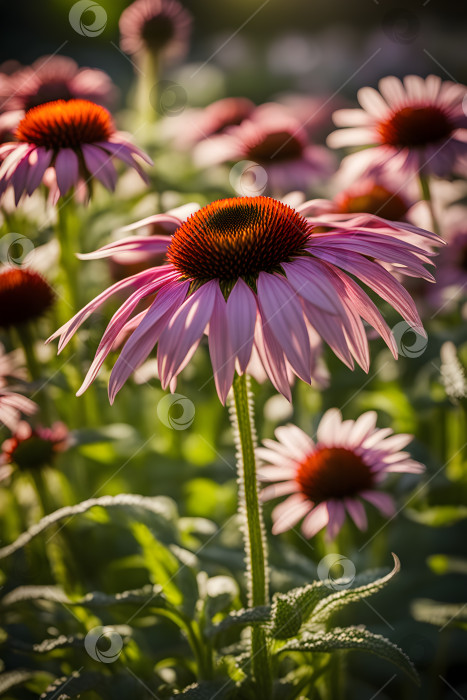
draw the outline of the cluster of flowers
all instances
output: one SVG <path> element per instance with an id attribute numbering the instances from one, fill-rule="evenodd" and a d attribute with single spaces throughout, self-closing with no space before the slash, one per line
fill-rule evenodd
<path id="1" fill-rule="evenodd" d="M 216 387 L 222 404 L 227 400 L 235 375 L 260 369 L 289 401 L 295 376 L 310 384 L 316 376 L 322 341 L 352 370 L 355 363 L 368 372 L 370 360 L 365 322 L 374 328 L 396 358 L 399 350 L 393 333 L 364 286 L 391 305 L 409 325 L 421 333 L 422 323 L 412 298 L 401 283 L 402 276 L 433 281 L 426 267 L 440 242 L 438 235 L 416 225 L 409 215 L 415 198 L 400 178 L 450 177 L 467 171 L 467 117 L 463 110 L 466 88 L 436 77 L 407 76 L 403 81 L 390 77 L 380 81 L 379 91 L 366 87 L 357 94 L 362 109 L 339 109 L 332 118 L 340 129 L 328 136 L 329 147 L 366 147 L 345 157 L 335 181 L 351 177 L 353 184 L 337 193 L 332 200 L 285 197 L 289 189 L 307 190 L 333 173 L 334 159 L 327 147 L 311 143 L 314 125 L 323 122 L 302 103 L 302 111 L 280 103 L 255 106 L 248 99 L 230 98 L 184 115 L 183 144 L 191 140 L 199 167 L 245 160 L 259 164 L 267 174 L 267 193 L 223 199 L 202 207 L 196 204 L 148 217 L 125 228 L 128 235 L 79 258 L 138 259 L 141 268 L 110 286 L 52 335 L 63 349 L 84 321 L 114 294 L 129 294 L 111 319 L 79 393 L 83 393 L 96 378 L 111 349 L 122 348 L 109 379 L 110 402 L 156 346 L 158 373 L 163 388 L 175 389 L 178 378 L 206 334 Z M 70 59 L 48 57 L 27 68 L 15 67 L 1 76 L 4 128 L 0 150 L 0 196 L 12 188 L 17 203 L 45 184 L 53 204 L 84 187 L 90 199 L 95 179 L 111 191 L 117 184 L 116 158 L 148 180 L 140 162 L 152 165 L 151 159 L 116 128 L 109 110 L 116 92 L 109 78 L 99 71 L 78 68 Z M 326 525 L 332 538 L 343 524 L 346 510 L 360 530 L 367 526 L 361 498 L 377 507 L 387 516 L 395 510 L 391 499 L 378 488 L 386 474 L 396 472 L 419 473 L 424 468 L 403 451 L 411 437 L 376 428 L 376 415 L 370 411 L 355 421 L 344 421 L 336 409 L 324 415 L 314 441 L 293 425 L 277 429 L 277 442 L 269 441 L 257 453 L 263 464 L 259 476 L 270 483 L 263 491 L 263 499 L 290 496 L 274 510 L 275 532 L 281 532 L 303 519 L 303 533 L 309 538 Z M 122 50 L 136 55 L 145 51 L 176 57 L 185 53 L 191 17 L 175 0 L 136 0 L 121 16 Z M 467 229 L 463 229 L 444 255 L 447 269 L 460 259 L 458 284 L 467 282 L 466 251 Z M 30 412 L 30 403 L 23 397 L 14 410 Z M 0 274 L 0 295 L 6 289 L 9 271 Z M 453 284 L 453 275 L 446 271 L 447 283 Z M 28 271 L 17 271 L 23 282 Z"/>

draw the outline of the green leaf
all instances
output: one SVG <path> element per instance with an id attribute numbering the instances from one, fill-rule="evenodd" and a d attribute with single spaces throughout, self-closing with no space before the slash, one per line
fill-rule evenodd
<path id="1" fill-rule="evenodd" d="M 467 603 L 445 603 L 427 599 L 419 599 L 412 604 L 411 611 L 413 616 L 417 621 L 424 622 L 443 628 L 450 625 L 459 627 L 463 629 L 467 629 Z"/>
<path id="2" fill-rule="evenodd" d="M 68 636 L 62 635 L 56 638 L 47 639 L 35 644 L 30 644 L 26 642 L 9 637 L 7 641 L 9 648 L 25 652 L 29 652 L 43 654 L 51 652 L 57 649 L 72 648 L 84 648 L 84 636 Z"/>
<path id="3" fill-rule="evenodd" d="M 93 690 L 107 678 L 103 674 L 96 672 L 76 672 L 68 676 L 62 677 L 56 680 L 51 684 L 48 687 L 40 697 L 40 700 L 65 700 L 77 697 L 82 693 L 88 691 Z"/>
<path id="4" fill-rule="evenodd" d="M 0 549 L 0 560 L 21 549 L 49 527 L 68 518 L 85 513 L 95 507 L 110 508 L 119 508 L 141 510 L 148 512 L 152 515 L 155 522 L 167 528 L 168 518 L 168 508 L 167 499 L 146 497 L 132 494 L 122 494 L 115 496 L 105 496 L 98 498 L 93 498 L 72 506 L 66 506 L 46 516 L 18 537 L 16 541 Z"/>
<path id="5" fill-rule="evenodd" d="M 188 700 L 212 700 L 213 697 L 217 697 L 220 699 L 227 699 L 235 688 L 235 684 L 228 678 L 211 681 L 206 681 L 199 683 L 195 683 L 187 687 L 179 694 L 173 696 L 173 700 L 179 697 L 184 697 Z"/>
<path id="6" fill-rule="evenodd" d="M 284 594 L 275 594 L 273 598 L 272 609 L 272 618 L 271 633 L 274 638 L 279 639 L 286 639 L 297 635 L 301 627 L 310 617 L 314 608 L 320 601 L 334 592 L 325 582 L 320 581 L 316 581 L 306 586 L 294 589 Z"/>
<path id="7" fill-rule="evenodd" d="M 220 575 L 209 578 L 206 582 L 206 612 L 208 619 L 212 619 L 218 613 L 222 612 L 232 605 L 233 601 L 239 596 L 239 590 L 237 582 L 230 576 Z"/>
<path id="8" fill-rule="evenodd" d="M 242 609 L 231 613 L 219 623 L 211 628 L 207 633 L 211 636 L 216 635 L 233 627 L 260 624 L 265 624 L 269 622 L 271 617 L 271 606 L 260 606 L 250 609 Z"/>
<path id="9" fill-rule="evenodd" d="M 277 653 L 281 653 L 285 651 L 310 652 L 321 652 L 330 653 L 336 650 L 362 650 L 384 658 L 404 671 L 414 682 L 419 683 L 418 675 L 412 663 L 405 653 L 396 645 L 384 637 L 373 633 L 362 627 L 350 627 L 346 628 L 335 628 L 329 632 L 323 633 L 305 634 L 300 638 L 288 641 Z"/>
<path id="10" fill-rule="evenodd" d="M 327 621 L 330 616 L 348 604 L 368 597 L 376 593 L 386 586 L 389 581 L 400 571 L 400 563 L 397 556 L 393 553 L 394 563 L 394 568 L 384 576 L 381 577 L 379 572 L 369 572 L 355 578 L 348 588 L 334 592 L 316 605 L 311 619 L 313 623 L 322 623 Z"/>
<path id="11" fill-rule="evenodd" d="M 81 598 L 71 599 L 59 587 L 43 586 L 21 586 L 7 593 L 0 602 L 0 605 L 5 607 L 27 601 L 41 600 L 73 606 L 95 608 L 126 604 L 134 604 L 139 605 L 151 603 L 160 607 L 166 603 L 160 586 L 149 584 L 140 589 L 131 590 L 112 595 L 106 594 L 99 591 L 90 593 Z"/>
<path id="12" fill-rule="evenodd" d="M 418 511 L 414 509 L 406 509 L 405 514 L 412 520 L 423 525 L 434 527 L 445 527 L 450 526 L 466 518 L 467 518 L 467 506 L 457 505 L 443 505 L 430 507 L 422 511 Z"/>
<path id="13" fill-rule="evenodd" d="M 452 573 L 467 574 L 467 559 L 458 557 L 452 557 L 442 554 L 439 554 L 428 557 L 428 565 L 436 574 L 448 574 Z"/>
<path id="14" fill-rule="evenodd" d="M 33 678 L 36 672 L 34 671 L 23 669 L 18 669 L 0 674 L 0 695 L 4 694 L 9 690 L 15 687 L 23 684 Z"/>

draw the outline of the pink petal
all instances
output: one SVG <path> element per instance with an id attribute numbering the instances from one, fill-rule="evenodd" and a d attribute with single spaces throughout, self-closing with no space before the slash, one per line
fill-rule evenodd
<path id="1" fill-rule="evenodd" d="M 267 374 L 275 388 L 291 402 L 291 395 L 289 379 L 283 351 L 275 339 L 270 329 L 259 321 L 256 326 L 255 337 L 255 344 L 258 354 Z"/>
<path id="2" fill-rule="evenodd" d="M 169 323 L 162 333 L 159 341 L 158 354 L 158 366 L 162 387 L 165 389 L 173 377 L 179 373 L 190 359 L 199 343 L 206 327 L 210 319 L 215 299 L 215 292 L 218 285 L 218 280 L 211 280 L 195 291 L 181 306 L 171 319 Z"/>
<path id="3" fill-rule="evenodd" d="M 308 334 L 303 315 L 303 311 L 297 298 L 290 284 L 284 279 L 276 275 L 261 272 L 257 281 L 258 297 L 263 323 L 268 325 L 296 374 L 306 382 L 311 384 L 311 354 Z"/>
<path id="4" fill-rule="evenodd" d="M 160 336 L 173 316 L 177 311 L 185 298 L 189 288 L 189 282 L 177 282 L 170 283 L 160 290 L 150 308 L 136 329 L 125 344 L 123 349 L 111 373 L 109 381 L 109 399 L 112 404 L 116 396 L 128 378 L 146 359 L 156 344 Z"/>
<path id="5" fill-rule="evenodd" d="M 334 540 L 340 531 L 345 521 L 345 507 L 341 500 L 332 499 L 326 503 L 329 519 L 327 527 L 327 532 L 329 539 Z"/>
<path id="6" fill-rule="evenodd" d="M 384 492 L 367 490 L 369 491 L 362 491 L 360 494 L 361 497 L 379 509 L 382 514 L 390 518 L 395 512 L 395 505 L 391 496 Z"/>
<path id="7" fill-rule="evenodd" d="M 91 144 L 83 144 L 82 151 L 86 167 L 91 175 L 97 179 L 108 189 L 112 191 L 116 188 L 117 174 L 112 162 L 111 156 L 107 155 L 103 150 Z"/>
<path id="8" fill-rule="evenodd" d="M 232 347 L 229 330 L 229 321 L 227 305 L 219 286 L 214 285 L 215 299 L 211 318 L 209 324 L 209 348 L 215 383 L 218 395 L 223 406 L 232 386 L 235 369 L 235 356 Z"/>
<path id="9" fill-rule="evenodd" d="M 311 258 L 302 260 L 298 259 L 291 263 L 286 263 L 282 266 L 291 285 L 296 292 L 298 294 L 312 304 L 318 307 L 324 311 L 332 314 L 343 313 L 343 310 L 336 293 L 335 287 L 326 272 L 326 270 L 319 260 L 313 260 Z"/>
<path id="10" fill-rule="evenodd" d="M 363 504 L 359 500 L 351 498 L 345 498 L 344 500 L 346 509 L 353 520 L 355 524 L 361 531 L 366 530 L 367 526 L 367 518 Z"/>
<path id="11" fill-rule="evenodd" d="M 329 523 L 329 515 L 326 503 L 324 502 L 316 506 L 305 518 L 302 525 L 302 531 L 306 538 L 310 538 L 314 536 Z"/>
<path id="12" fill-rule="evenodd" d="M 71 148 L 64 148 L 59 150 L 55 162 L 55 167 L 57 182 L 61 195 L 63 196 L 79 181 L 79 162 L 76 154 Z"/>
<path id="13" fill-rule="evenodd" d="M 295 493 L 283 502 L 278 505 L 272 512 L 273 525 L 272 529 L 272 533 L 276 535 L 290 529 L 296 525 L 302 517 L 308 513 L 312 505 L 302 493 Z"/>
<path id="14" fill-rule="evenodd" d="M 270 500 L 297 492 L 299 488 L 296 481 L 285 481 L 279 483 L 271 484 L 265 487 L 261 490 L 259 495 L 261 502 L 266 502 Z"/>
<path id="15" fill-rule="evenodd" d="M 143 252 L 149 255 L 166 252 L 171 240 L 170 237 L 161 235 L 149 236 L 131 236 L 106 245 L 90 253 L 84 254 L 77 254 L 77 257 L 82 260 L 99 259 L 110 257 L 116 254 L 123 253 L 128 253 Z"/>
<path id="16" fill-rule="evenodd" d="M 246 283 L 240 278 L 233 288 L 227 300 L 227 313 L 228 329 L 231 341 L 232 351 L 238 361 L 240 372 L 244 372 L 250 360 L 253 344 L 257 310 L 255 295 Z"/>

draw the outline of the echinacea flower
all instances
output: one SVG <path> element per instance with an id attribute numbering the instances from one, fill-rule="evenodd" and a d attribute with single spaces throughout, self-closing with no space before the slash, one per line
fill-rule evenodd
<path id="1" fill-rule="evenodd" d="M 347 213 L 351 214 L 362 213 L 369 213 L 391 221 L 400 221 L 404 219 L 412 204 L 406 194 L 399 192 L 397 187 L 391 187 L 377 179 L 368 177 L 358 181 L 340 192 L 332 200 L 336 213 Z"/>
<path id="2" fill-rule="evenodd" d="M 16 204 L 23 194 L 31 195 L 40 184 L 49 165 L 54 169 L 59 192 L 63 197 L 72 187 L 96 177 L 109 190 L 114 190 L 117 182 L 117 173 L 112 162 L 114 156 L 137 171 L 145 181 L 146 177 L 134 156 L 152 164 L 150 158 L 130 142 L 124 133 L 116 131 L 111 115 L 104 107 L 85 100 L 59 100 L 38 106 L 29 110 L 19 124 L 15 132 L 16 141 L 3 144 L 0 148 L 0 157 L 4 158 L 0 171 L 0 196 L 10 184 L 14 187 Z"/>
<path id="3" fill-rule="evenodd" d="M 30 66 L 18 68 L 8 73 L 0 73 L 0 111 L 22 110 L 26 111 L 41 104 L 58 100 L 85 99 L 102 105 L 106 107 L 112 107 L 115 101 L 117 89 L 107 74 L 100 70 L 88 68 L 80 68 L 74 60 L 68 57 L 56 56 L 44 56 L 38 59 Z"/>
<path id="4" fill-rule="evenodd" d="M 37 404 L 30 399 L 12 390 L 11 381 L 20 380 L 24 379 L 25 374 L 19 366 L 17 353 L 6 353 L 3 345 L 0 342 L 0 427 L 5 426 L 11 431 L 15 430 L 21 419 L 21 415 L 31 415 L 35 413 L 38 408 Z"/>
<path id="5" fill-rule="evenodd" d="M 272 513 L 274 535 L 291 529 L 303 518 L 302 533 L 309 539 L 326 526 L 329 538 L 334 539 L 345 522 L 346 512 L 361 531 L 367 529 L 367 518 L 363 502 L 372 503 L 384 516 L 391 517 L 395 511 L 393 497 L 379 489 L 381 483 L 392 473 L 422 473 L 425 469 L 423 465 L 411 459 L 409 453 L 400 451 L 412 440 L 412 436 L 407 434 L 394 435 L 390 428 L 378 429 L 376 425 L 377 415 L 374 411 L 365 412 L 356 420 L 343 420 L 339 409 L 330 409 L 323 416 L 318 427 L 316 442 L 299 428 L 293 425 L 278 427 L 275 432 L 276 440 L 263 440 L 264 447 L 257 448 L 257 454 L 263 464 L 258 471 L 259 480 L 270 483 L 261 492 L 262 501 L 267 501 L 287 494 L 288 498 L 275 507 Z"/>
<path id="6" fill-rule="evenodd" d="M 146 51 L 157 56 L 161 54 L 167 59 L 172 60 L 182 58 L 187 52 L 192 22 L 190 13 L 176 0 L 137 0 L 124 10 L 120 18 L 119 25 L 121 35 L 120 44 L 122 50 L 129 54 L 139 54 Z"/>
<path id="7" fill-rule="evenodd" d="M 337 126 L 348 127 L 329 134 L 328 144 L 333 147 L 371 147 L 347 156 L 345 165 L 355 175 L 385 170 L 399 177 L 417 174 L 445 177 L 455 173 L 463 175 L 467 173 L 466 163 L 467 149 L 467 116 L 465 112 L 466 87 L 431 75 L 424 79 L 415 75 L 408 75 L 402 81 L 390 75 L 379 81 L 379 92 L 369 86 L 358 91 L 358 99 L 362 109 L 346 109 L 335 112 L 334 121 Z"/>
<path id="8" fill-rule="evenodd" d="M 47 428 L 39 426 L 33 429 L 27 422 L 22 421 L 17 427 L 13 435 L 2 444 L 0 459 L 0 465 L 15 464 L 21 469 L 39 469 L 45 466 L 50 466 L 58 453 L 66 450 L 69 445 L 69 433 L 65 424 L 58 422 Z"/>
<path id="9" fill-rule="evenodd" d="M 334 163 L 329 151 L 323 147 L 310 144 L 306 132 L 300 123 L 277 105 L 264 105 L 265 109 L 258 108 L 249 119 L 244 121 L 238 126 L 228 129 L 225 134 L 202 141 L 195 151 L 194 156 L 198 165 L 203 166 L 223 163 L 248 161 L 258 164 L 265 171 L 267 178 L 267 192 L 285 194 L 293 189 L 307 189 L 318 180 L 330 175 L 333 169 Z"/>
<path id="10" fill-rule="evenodd" d="M 158 221 L 172 226 L 173 236 L 130 236 L 81 258 L 104 258 L 126 250 L 166 251 L 167 264 L 146 270 L 116 283 L 93 300 L 51 337 L 60 337 L 59 352 L 88 316 L 102 306 L 113 294 L 124 290 L 131 293 L 110 321 L 79 394 L 83 392 L 96 377 L 117 336 L 128 328 L 132 330 L 111 373 L 109 384 L 109 396 L 112 401 L 131 373 L 143 363 L 157 343 L 158 371 L 163 388 L 175 390 L 176 378 L 188 363 L 206 331 L 218 396 L 224 402 L 231 387 L 235 371 L 245 372 L 255 347 L 268 376 L 277 390 L 290 399 L 289 370 L 309 384 L 313 370 L 309 329 L 314 329 L 344 363 L 353 368 L 355 359 L 367 372 L 369 365 L 369 349 L 362 318 L 374 327 L 397 357 L 397 346 L 393 335 L 374 303 L 348 273 L 352 274 L 391 304 L 410 325 L 419 329 L 421 322 L 412 300 L 403 287 L 381 263 L 394 266 L 398 272 L 433 279 L 422 265 L 429 262 L 430 253 L 399 239 L 399 228 L 380 219 L 378 231 L 367 224 L 373 220 L 366 214 L 361 227 L 348 223 L 326 226 L 321 220 L 318 230 L 298 212 L 279 201 L 262 196 L 224 199 L 203 207 L 184 221 L 174 216 L 157 215 L 131 225 L 130 230 Z M 132 316 L 140 301 L 155 293 L 155 298 L 148 310 Z M 436 245 L 437 235 L 419 230 L 421 240 L 426 238 Z"/>
<path id="11" fill-rule="evenodd" d="M 0 272 L 0 328 L 5 328 L 15 327 L 41 317 L 53 303 L 54 295 L 52 288 L 42 275 L 31 269 L 5 266 Z"/>

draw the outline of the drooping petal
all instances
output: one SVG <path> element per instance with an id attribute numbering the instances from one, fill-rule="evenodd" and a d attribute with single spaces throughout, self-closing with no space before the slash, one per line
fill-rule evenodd
<path id="1" fill-rule="evenodd" d="M 196 349 L 210 319 L 215 299 L 215 287 L 219 285 L 216 279 L 205 284 L 191 295 L 187 299 L 173 316 L 161 335 L 158 350 L 158 368 L 162 386 L 165 389 L 173 377 L 177 375 L 189 360 Z"/>
<path id="2" fill-rule="evenodd" d="M 254 336 L 257 313 L 257 307 L 255 297 L 252 291 L 244 281 L 240 278 L 236 283 L 229 296 L 227 302 L 227 313 L 228 329 L 231 341 L 232 351 L 238 362 L 239 368 L 242 373 L 245 371 L 250 360 L 254 340 Z"/>
<path id="3" fill-rule="evenodd" d="M 55 160 L 55 168 L 57 180 L 57 184 L 61 195 L 63 196 L 79 181 L 79 163 L 78 158 L 73 150 L 69 148 L 64 148 L 59 150 Z"/>
<path id="4" fill-rule="evenodd" d="M 327 525 L 329 521 L 329 516 L 327 504 L 323 502 L 313 508 L 309 514 L 305 518 L 302 525 L 302 531 L 306 538 L 313 538 L 317 533 Z"/>
<path id="5" fill-rule="evenodd" d="M 209 348 L 215 383 L 218 395 L 223 405 L 232 386 L 235 369 L 235 358 L 230 337 L 228 311 L 227 304 L 221 291 L 219 286 L 214 285 L 215 300 L 212 313 L 209 324 Z"/>

